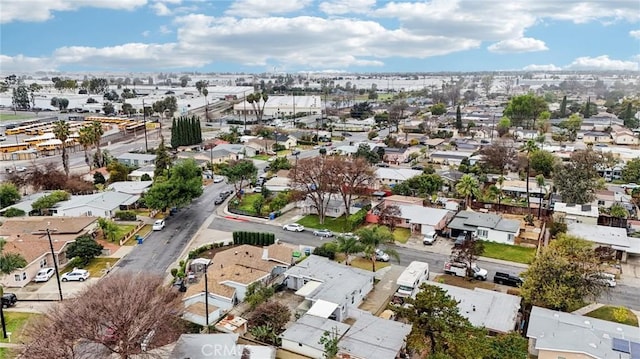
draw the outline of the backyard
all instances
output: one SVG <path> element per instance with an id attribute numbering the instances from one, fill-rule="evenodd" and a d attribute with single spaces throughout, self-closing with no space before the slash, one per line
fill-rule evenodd
<path id="1" fill-rule="evenodd" d="M 511 245 L 486 241 L 482 241 L 484 248 L 484 252 L 481 256 L 485 257 L 520 263 L 526 264 L 530 264 L 535 257 L 536 252 L 535 248 L 524 247 L 516 245 Z"/>
<path id="2" fill-rule="evenodd" d="M 638 318 L 632 311 L 627 308 L 623 307 L 608 306 L 604 306 L 590 312 L 584 315 L 590 317 L 595 318 L 627 325 L 638 327 Z"/>

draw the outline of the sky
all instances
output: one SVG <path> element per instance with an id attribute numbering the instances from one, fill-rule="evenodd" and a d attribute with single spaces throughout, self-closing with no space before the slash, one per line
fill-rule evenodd
<path id="1" fill-rule="evenodd" d="M 357 73 L 528 70 L 552 71 L 571 70 L 615 70 L 638 71 L 640 60 L 640 0 L 433 0 L 427 1 L 335 0 L 0 0 L 0 74 L 43 71 L 87 72 L 92 71 L 119 72 L 148 72 L 177 71 L 270 73 L 323 72 L 342 72 Z"/>

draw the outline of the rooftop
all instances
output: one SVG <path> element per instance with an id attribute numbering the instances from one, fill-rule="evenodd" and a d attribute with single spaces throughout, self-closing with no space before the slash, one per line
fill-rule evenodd
<path id="1" fill-rule="evenodd" d="M 110 184 L 107 188 L 108 189 L 116 192 L 120 192 L 130 194 L 140 194 L 143 192 L 153 184 L 153 181 L 121 181 L 115 182 Z"/>
<path id="2" fill-rule="evenodd" d="M 482 213 L 470 211 L 460 211 L 448 225 L 449 228 L 468 231 L 475 231 L 478 227 L 494 229 L 500 231 L 514 233 L 518 233 L 520 229 L 520 222 L 516 220 L 502 218 L 500 215 L 489 213 Z"/>
<path id="3" fill-rule="evenodd" d="M 400 208 L 402 218 L 409 219 L 411 223 L 417 223 L 432 226 L 436 226 L 444 218 L 445 218 L 451 214 L 451 212 L 447 210 L 443 209 L 419 206 L 420 205 L 401 205 L 397 206 Z"/>
<path id="4" fill-rule="evenodd" d="M 411 325 L 385 319 L 373 315 L 367 312 L 359 311 L 359 315 L 355 322 L 338 343 L 341 352 L 346 352 L 358 358 L 395 359 L 398 353 L 405 343 L 405 339 L 411 330 Z"/>
<path id="5" fill-rule="evenodd" d="M 349 325 L 329 319 L 318 317 L 311 315 L 304 315 L 300 318 L 288 328 L 280 336 L 281 338 L 319 350 L 324 351 L 324 346 L 318 342 L 326 331 L 336 330 L 338 337 L 342 337 L 350 327 Z"/>
<path id="6" fill-rule="evenodd" d="M 579 215 L 581 216 L 599 218 L 599 211 L 597 206 L 587 205 L 571 204 L 560 202 L 556 202 L 553 208 L 554 212 L 558 212 L 565 213 L 568 215 Z"/>
<path id="7" fill-rule="evenodd" d="M 375 170 L 375 174 L 378 179 L 382 179 L 395 180 L 403 181 L 408 179 L 419 175 L 423 173 L 423 171 L 417 170 L 408 169 L 400 168 L 378 168 Z"/>
<path id="8" fill-rule="evenodd" d="M 621 228 L 605 226 L 580 223 L 569 223 L 567 226 L 567 233 L 584 239 L 599 244 L 611 245 L 615 249 L 627 250 L 631 246 L 630 241 L 631 239 L 627 236 L 627 232 L 626 228 Z"/>

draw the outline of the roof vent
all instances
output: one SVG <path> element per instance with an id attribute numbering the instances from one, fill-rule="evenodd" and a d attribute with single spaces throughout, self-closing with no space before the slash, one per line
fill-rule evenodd
<path id="1" fill-rule="evenodd" d="M 593 348 L 597 348 L 597 345 L 594 343 L 589 343 L 589 346 Z"/>
<path id="2" fill-rule="evenodd" d="M 583 204 L 582 206 L 582 210 L 583 212 L 587 211 L 591 211 L 591 205 L 589 204 Z"/>
<path id="3" fill-rule="evenodd" d="M 584 322 L 585 325 L 590 325 L 591 324 L 590 321 L 586 320 Z"/>

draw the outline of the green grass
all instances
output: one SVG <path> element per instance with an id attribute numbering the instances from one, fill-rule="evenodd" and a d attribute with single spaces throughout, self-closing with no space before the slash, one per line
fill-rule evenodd
<path id="1" fill-rule="evenodd" d="M 146 236 L 152 231 L 152 225 L 147 224 L 142 227 L 135 233 L 138 235 L 144 238 Z M 126 241 L 123 245 L 128 246 L 133 246 L 137 245 L 136 237 L 135 235 L 130 238 L 130 239 Z"/>
<path id="2" fill-rule="evenodd" d="M 364 258 L 357 254 L 351 254 L 351 266 L 357 268 L 369 271 L 373 270 L 372 262 L 369 258 Z M 390 265 L 390 263 L 386 262 L 376 261 L 375 266 L 377 271 L 381 269 Z M 345 258 L 344 254 L 338 253 L 336 255 L 336 261 L 344 263 L 346 258 Z"/>
<path id="3" fill-rule="evenodd" d="M 20 312 L 13 312 L 5 311 L 4 313 L 7 331 L 11 333 L 11 343 L 20 343 L 22 340 L 23 331 L 24 327 L 28 320 L 38 315 L 34 313 Z M 9 339 L 5 339 L 0 336 L 0 342 L 7 343 L 9 342 Z"/>
<path id="4" fill-rule="evenodd" d="M 252 194 L 245 194 L 242 198 L 241 203 L 236 207 L 240 210 L 248 212 L 255 213 L 254 203 L 262 197 L 263 196 L 259 193 L 256 193 Z"/>
<path id="5" fill-rule="evenodd" d="M 27 119 L 31 119 L 36 117 L 38 117 L 34 115 L 20 114 L 14 114 L 0 113 L 0 121 L 11 121 Z"/>
<path id="6" fill-rule="evenodd" d="M 486 241 L 482 241 L 484 245 L 484 252 L 481 256 L 485 257 L 503 260 L 520 263 L 529 264 L 533 261 L 536 252 L 536 248 L 521 247 L 523 246 L 505 244 Z"/>
<path id="7" fill-rule="evenodd" d="M 638 327 L 638 318 L 632 311 L 627 308 L 623 307 L 608 306 L 604 306 L 586 314 L 585 315 L 589 317 L 595 318 L 627 325 Z M 616 310 L 620 310 L 619 314 L 620 318 L 616 318 L 616 314 L 614 314 Z"/>
<path id="8" fill-rule="evenodd" d="M 317 229 L 323 229 L 325 228 L 337 233 L 348 232 L 348 226 L 343 215 L 337 218 L 329 217 L 325 217 L 324 224 L 320 224 L 319 220 L 317 215 L 307 215 L 296 222 L 308 228 Z"/>
<path id="9" fill-rule="evenodd" d="M 90 272 L 90 276 L 95 278 L 99 278 L 106 274 L 104 270 L 106 269 L 108 263 L 109 268 L 112 268 L 114 263 L 120 259 L 118 258 L 97 257 L 91 260 L 88 265 L 83 268 Z"/>
<path id="10" fill-rule="evenodd" d="M 252 158 L 252 159 L 261 160 L 267 161 L 268 159 L 272 157 L 273 156 L 262 154 L 260 154 L 253 157 Z"/>
<path id="11" fill-rule="evenodd" d="M 115 235 L 116 241 L 119 241 L 123 239 L 125 235 L 132 231 L 136 226 L 135 225 L 131 225 L 117 224 L 118 228 L 118 230 Z"/>
<path id="12" fill-rule="evenodd" d="M 404 228 L 396 227 L 393 233 L 394 240 L 401 243 L 406 243 L 410 237 L 411 236 L 411 232 L 409 228 Z"/>

